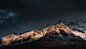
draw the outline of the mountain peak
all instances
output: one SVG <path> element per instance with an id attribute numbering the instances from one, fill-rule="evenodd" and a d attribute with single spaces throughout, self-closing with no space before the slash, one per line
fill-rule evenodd
<path id="1" fill-rule="evenodd" d="M 60 25 L 64 25 L 61 21 Z"/>
<path id="2" fill-rule="evenodd" d="M 5 37 L 2 37 L 2 41 L 4 45 L 8 45 L 14 41 L 17 41 L 22 39 L 25 39 L 29 37 L 35 39 L 36 40 L 39 39 L 44 36 L 45 34 L 48 34 L 48 33 L 60 33 L 62 31 L 76 35 L 76 36 L 80 36 L 81 38 L 85 39 L 86 36 L 86 34 L 84 34 L 80 32 L 72 31 L 65 25 L 62 22 L 60 24 L 58 24 L 56 26 L 52 26 L 52 24 L 48 24 L 47 27 L 40 31 L 39 30 L 33 30 L 23 34 L 19 35 L 19 36 L 15 35 L 12 34 L 11 37 L 8 37 L 9 35 L 6 36 Z M 12 38 L 11 38 L 12 37 Z"/>
<path id="3" fill-rule="evenodd" d="M 52 26 L 52 24 L 50 23 L 45 26 L 47 27 Z"/>

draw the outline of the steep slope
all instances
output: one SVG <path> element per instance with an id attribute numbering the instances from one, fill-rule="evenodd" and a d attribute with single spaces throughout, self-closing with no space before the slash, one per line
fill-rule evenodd
<path id="1" fill-rule="evenodd" d="M 46 30 L 44 32 L 41 32 L 42 30 L 40 31 L 39 30 L 32 30 L 32 31 L 35 31 L 35 34 L 37 33 L 37 35 L 39 34 L 39 35 L 42 34 L 43 36 L 40 37 L 40 36 L 37 36 L 33 34 L 30 34 L 31 31 L 29 32 L 30 35 L 32 36 L 27 37 L 27 36 L 23 36 L 26 35 L 28 32 L 24 34 L 21 34 L 21 35 L 14 35 L 14 34 L 7 35 L 6 37 L 4 37 L 4 40 L 6 38 L 8 39 L 8 41 L 5 40 L 6 42 L 9 42 L 9 43 L 3 43 L 3 44 L 7 44 L 6 46 L 4 45 L 4 46 L 0 47 L 1 49 L 7 49 L 8 48 L 8 49 L 36 49 L 37 48 L 37 49 L 63 49 L 66 48 L 66 49 L 71 49 L 74 48 L 75 49 L 79 48 L 79 49 L 83 49 L 84 48 L 85 49 L 86 48 L 85 45 L 86 45 L 86 39 L 85 39 L 85 21 L 82 20 L 77 20 L 76 22 L 64 22 L 56 25 L 57 26 L 57 29 L 59 25 L 61 25 L 62 24 L 63 28 L 61 26 L 59 30 L 60 30 L 60 32 L 47 31 L 47 29 L 46 28 L 48 28 L 49 29 L 50 28 L 51 30 L 53 29 L 51 29 L 52 27 L 56 27 L 54 25 L 49 24 L 46 26 L 46 28 L 44 28 L 43 30 Z M 22 36 L 22 38 L 19 38 L 20 36 Z M 45 34 L 43 35 L 44 32 L 46 32 Z M 12 39 L 10 42 L 9 39 Z M 66 30 L 64 30 L 63 28 L 65 28 Z M 82 28 L 83 28 L 83 32 L 82 32 Z M 14 41 L 12 41 L 14 37 Z M 41 32 L 40 34 L 38 32 Z M 66 28 L 64 26 L 66 26 Z M 68 30 L 70 30 L 70 32 Z M 78 33 L 77 35 L 76 33 Z M 17 40 L 15 40 L 17 38 Z M 63 23 L 65 23 L 63 24 Z M 66 24 L 64 25 L 64 24 Z M 67 27 L 67 26 L 69 26 Z M 12 35 L 10 36 L 10 35 Z M 78 22 L 77 22 L 78 21 Z M 78 24 L 78 25 L 77 24 Z M 67 25 L 67 26 L 66 25 Z M 84 27 L 84 28 L 83 27 Z M 70 29 L 69 28 L 70 28 Z M 62 29 L 63 29 L 63 30 Z M 54 30 L 55 31 L 55 30 Z M 67 30 L 67 31 L 66 30 Z M 47 31 L 47 32 L 46 32 Z M 67 31 L 68 31 L 68 32 Z M 8 37 L 8 38 L 7 38 Z"/>
<path id="2" fill-rule="evenodd" d="M 17 41 L 22 39 L 31 38 L 36 40 L 42 37 L 46 34 L 51 33 L 58 33 L 58 34 L 63 31 L 69 33 L 73 34 L 77 36 L 79 36 L 83 39 L 85 40 L 86 38 L 86 34 L 81 32 L 72 31 L 65 25 L 61 22 L 62 23 L 58 24 L 55 26 L 52 25 L 47 27 L 40 31 L 38 30 L 33 30 L 24 34 L 19 35 L 15 35 L 11 34 L 6 36 L 7 37 L 2 37 L 2 41 L 4 45 L 8 45 L 14 41 Z"/>

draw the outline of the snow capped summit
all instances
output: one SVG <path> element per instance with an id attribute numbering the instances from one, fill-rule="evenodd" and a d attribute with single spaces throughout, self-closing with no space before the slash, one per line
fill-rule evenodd
<path id="1" fill-rule="evenodd" d="M 68 40 L 71 41 L 72 39 L 81 39 L 81 40 L 85 40 L 86 39 L 86 37 L 85 37 L 86 35 L 85 35 L 85 32 L 84 32 L 86 29 L 85 29 L 85 21 L 82 20 L 77 20 L 76 22 L 66 22 L 64 24 L 62 22 L 60 24 L 58 24 L 56 26 L 54 26 L 55 25 L 49 24 L 46 26 L 47 27 L 40 31 L 39 30 L 33 30 L 24 34 L 22 34 L 18 36 L 13 40 L 12 43 L 10 42 L 11 43 L 10 46 L 15 45 L 15 43 L 17 44 L 27 43 L 32 41 L 35 41 L 35 38 L 37 38 L 38 40 L 48 40 L 49 39 L 50 40 L 51 39 L 51 40 L 61 40 L 62 41 L 62 40 Z M 5 39 L 5 37 L 2 38 L 3 39 L 3 42 L 6 41 L 4 40 Z M 16 35 L 14 35 L 15 37 Z M 24 37 L 24 35 L 26 36 Z M 30 37 L 28 37 L 30 35 Z M 39 35 L 41 36 L 39 37 Z M 17 40 L 19 40 L 18 42 Z M 15 42 L 13 42 L 14 40 Z M 9 39 L 6 39 L 9 40 Z M 66 26 L 66 25 L 68 25 Z M 67 26 L 69 26 L 67 27 Z M 84 28 L 82 29 L 82 28 Z M 72 30 L 70 31 L 70 30 Z M 34 32 L 36 32 L 34 33 Z M 23 38 L 25 38 L 23 39 Z M 56 30 L 55 29 L 56 29 Z M 84 29 L 84 30 L 83 30 Z M 76 31 L 76 32 L 75 32 Z M 8 35 L 9 36 L 9 35 Z M 7 36 L 6 36 L 7 37 Z M 14 37 L 13 38 L 14 38 Z M 42 37 L 42 38 L 41 37 Z M 11 38 L 10 38 L 11 39 Z M 82 39 L 81 39 L 82 38 Z M 16 40 L 16 41 L 15 41 Z M 77 41 L 77 40 L 76 41 Z M 9 42 L 9 41 L 8 41 Z M 14 44 L 13 44 L 14 43 Z M 7 45 L 8 45 L 8 44 Z"/>

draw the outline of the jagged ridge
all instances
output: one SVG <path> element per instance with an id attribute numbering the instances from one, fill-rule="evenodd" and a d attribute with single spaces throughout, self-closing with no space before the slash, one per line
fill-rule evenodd
<path id="1" fill-rule="evenodd" d="M 4 45 L 8 45 L 14 41 L 17 41 L 21 39 L 32 38 L 36 40 L 42 37 L 46 34 L 51 33 L 60 33 L 62 31 L 73 34 L 77 36 L 79 36 L 84 39 L 86 35 L 85 34 L 80 32 L 72 31 L 65 25 L 61 22 L 61 23 L 56 25 L 56 26 L 51 25 L 47 27 L 40 31 L 38 30 L 33 30 L 24 34 L 19 35 L 15 35 L 11 34 L 6 36 L 7 37 L 2 37 L 2 41 Z"/>

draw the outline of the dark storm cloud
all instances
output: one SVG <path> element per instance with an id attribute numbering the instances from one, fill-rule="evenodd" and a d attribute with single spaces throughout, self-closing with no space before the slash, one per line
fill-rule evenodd
<path id="1" fill-rule="evenodd" d="M 45 26 L 49 23 L 54 24 L 58 22 L 59 21 L 69 21 L 73 20 L 71 21 L 78 19 L 85 19 L 86 14 L 85 16 L 86 11 L 85 13 L 84 9 L 86 8 L 85 4 L 86 6 L 86 0 L 0 0 L 0 9 L 6 10 L 5 9 L 10 12 L 14 12 L 12 13 L 10 14 L 9 12 L 9 16 L 15 15 L 13 13 L 18 14 L 14 16 L 16 17 L 12 17 L 11 19 L 7 19 L 5 20 L 7 24 L 8 21 L 8 26 L 7 26 L 3 24 L 4 27 L 2 29 L 1 27 L 0 34 L 4 34 L 2 33 L 7 34 L 12 32 L 19 33 L 24 32 L 28 30 L 32 30 L 45 28 Z M 15 20 L 16 22 L 12 24 L 12 22 L 10 21 Z M 1 23 L 3 22 L 1 21 L 0 21 Z M 4 12 L 3 10 L 2 12 Z"/>
<path id="2" fill-rule="evenodd" d="M 5 8 L 3 9 L 9 8 L 7 9 L 12 8 L 17 10 L 17 11 L 22 13 L 23 14 L 27 17 L 31 17 L 32 18 L 31 16 L 35 15 L 35 17 L 39 17 L 39 16 L 43 17 L 47 15 L 50 16 L 48 15 L 53 15 L 62 14 L 62 13 L 74 10 L 79 10 L 77 9 L 82 10 L 82 8 L 84 8 L 86 4 L 85 1 L 86 0 L 79 1 L 81 0 L 2 0 L 1 3 L 1 8 Z"/>

